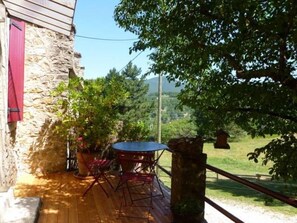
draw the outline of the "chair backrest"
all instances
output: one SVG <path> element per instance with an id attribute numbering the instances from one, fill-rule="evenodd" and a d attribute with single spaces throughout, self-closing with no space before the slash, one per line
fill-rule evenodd
<path id="1" fill-rule="evenodd" d="M 83 169 L 82 173 L 83 172 L 87 175 L 93 174 L 95 172 L 93 171 L 98 171 L 99 169 L 103 170 L 104 169 L 109 169 L 111 166 L 113 162 L 113 159 L 109 159 L 104 157 L 101 152 L 95 153 L 91 153 L 88 149 L 86 153 L 82 153 L 78 156 L 77 156 L 81 163 L 79 167 Z"/>
<path id="2" fill-rule="evenodd" d="M 117 160 L 121 167 L 123 172 L 151 172 L 155 170 L 153 170 L 155 161 L 154 160 L 154 152 L 134 152 L 118 151 L 117 154 Z"/>

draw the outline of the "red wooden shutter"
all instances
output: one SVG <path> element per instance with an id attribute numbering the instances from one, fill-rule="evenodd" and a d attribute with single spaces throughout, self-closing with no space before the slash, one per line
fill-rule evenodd
<path id="1" fill-rule="evenodd" d="M 11 19 L 9 39 L 9 53 L 8 76 L 8 122 L 12 122 L 19 121 L 23 120 L 23 108 L 24 86 L 24 61 L 25 39 L 25 22 L 14 19 Z"/>

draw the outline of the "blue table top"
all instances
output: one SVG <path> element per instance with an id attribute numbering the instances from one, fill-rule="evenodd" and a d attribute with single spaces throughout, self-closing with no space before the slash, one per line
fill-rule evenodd
<path id="1" fill-rule="evenodd" d="M 119 142 L 112 145 L 112 147 L 116 150 L 126 151 L 137 152 L 149 152 L 161 150 L 168 149 L 167 145 L 155 142 Z"/>

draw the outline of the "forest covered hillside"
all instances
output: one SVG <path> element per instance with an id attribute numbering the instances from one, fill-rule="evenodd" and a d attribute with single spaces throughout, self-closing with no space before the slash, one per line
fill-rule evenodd
<path id="1" fill-rule="evenodd" d="M 170 83 L 164 75 L 162 78 L 162 92 L 172 92 L 176 93 L 180 92 L 180 91 L 183 87 L 184 86 L 176 87 L 175 85 L 176 83 L 171 81 Z M 159 92 L 158 91 L 158 85 L 159 77 L 156 77 L 149 79 L 144 82 L 147 84 L 149 84 L 149 89 L 148 94 L 155 93 Z"/>

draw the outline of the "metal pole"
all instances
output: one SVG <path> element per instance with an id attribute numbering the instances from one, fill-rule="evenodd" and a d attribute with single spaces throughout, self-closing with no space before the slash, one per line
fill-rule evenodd
<path id="1" fill-rule="evenodd" d="M 160 74 L 159 73 L 158 89 L 158 117 L 157 128 L 158 126 L 157 135 L 157 139 L 160 144 L 161 142 L 161 118 L 162 102 L 162 75 Z"/>
<path id="2" fill-rule="evenodd" d="M 161 117 L 162 101 L 162 75 L 160 74 L 159 73 L 158 90 L 158 113 L 157 117 L 158 115 L 157 126 L 157 139 L 160 144 L 161 142 Z M 159 169 L 157 164 L 156 173 L 158 177 L 159 175 Z M 159 153 L 157 150 L 157 157 L 159 157 Z"/>

